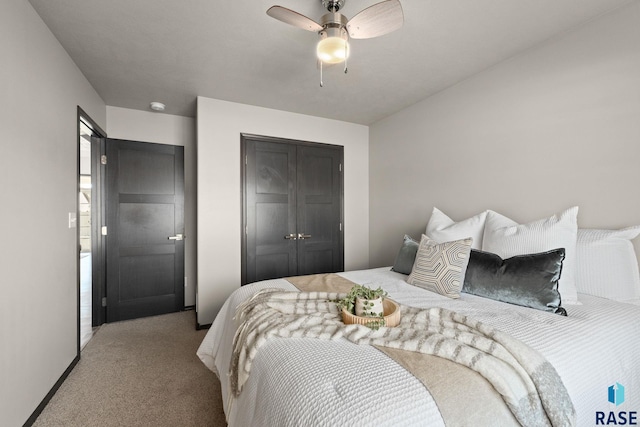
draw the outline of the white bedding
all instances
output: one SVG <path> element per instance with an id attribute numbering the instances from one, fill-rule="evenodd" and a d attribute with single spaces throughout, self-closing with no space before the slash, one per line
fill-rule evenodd
<path id="1" fill-rule="evenodd" d="M 235 325 L 233 319 L 235 307 L 261 289 L 274 287 L 290 290 L 297 289 L 284 279 L 276 279 L 245 286 L 235 291 L 225 303 L 197 352 L 204 364 L 218 374 L 222 385 L 223 401 L 230 426 L 308 426 L 353 425 L 356 418 L 358 426 L 433 426 L 444 425 L 436 404 L 422 383 L 384 354 L 373 347 L 359 346 L 346 341 L 322 341 L 310 339 L 280 339 L 271 341 L 260 348 L 255 358 L 251 374 L 241 394 L 231 405 L 228 373 Z M 438 306 L 471 316 L 510 334 L 542 353 L 556 368 L 572 399 L 578 415 L 578 425 L 595 426 L 596 411 L 640 411 L 640 307 L 581 294 L 579 298 L 583 305 L 566 305 L 568 317 L 507 304 L 465 294 L 459 300 L 453 300 L 407 284 L 404 275 L 381 268 L 339 274 L 354 282 L 374 287 L 382 286 L 398 303 L 420 307 Z M 607 402 L 607 388 L 617 382 L 625 386 L 625 402 L 617 407 Z M 381 388 L 363 388 L 357 380 L 363 375 L 376 375 Z M 464 408 L 463 396 L 459 407 Z"/>

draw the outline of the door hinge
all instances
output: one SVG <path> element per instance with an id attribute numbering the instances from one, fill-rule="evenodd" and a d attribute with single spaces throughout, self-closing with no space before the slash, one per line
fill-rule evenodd
<path id="1" fill-rule="evenodd" d="M 342 165 L 340 162 L 339 167 L 339 172 L 342 172 Z"/>
<path id="2" fill-rule="evenodd" d="M 107 234 L 107 226 L 102 226 L 101 229 L 101 235 L 106 236 Z"/>
<path id="3" fill-rule="evenodd" d="M 106 165 L 107 163 L 107 156 L 105 155 L 101 155 L 100 160 L 100 161 L 102 165 Z"/>
<path id="4" fill-rule="evenodd" d="M 107 298 L 105 297 L 103 297 L 101 301 L 101 303 L 102 307 L 106 307 L 107 305 Z"/>
<path id="5" fill-rule="evenodd" d="M 249 155 L 245 156 L 245 165 L 248 165 L 248 156 Z"/>
<path id="6" fill-rule="evenodd" d="M 342 231 L 342 223 L 339 223 L 339 231 Z"/>

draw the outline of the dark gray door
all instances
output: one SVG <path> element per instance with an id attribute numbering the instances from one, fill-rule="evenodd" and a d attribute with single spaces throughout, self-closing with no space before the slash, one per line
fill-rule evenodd
<path id="1" fill-rule="evenodd" d="M 341 213 L 342 199 L 342 178 L 341 167 L 343 154 L 342 147 L 299 145 L 297 149 L 297 211 L 296 209 L 298 239 L 295 244 L 297 251 L 297 275 L 343 271 L 343 254 Z"/>
<path id="2" fill-rule="evenodd" d="M 184 242 L 181 238 L 184 234 L 184 158 L 183 147 L 121 140 L 107 139 L 107 148 L 107 318 L 108 322 L 174 312 L 184 308 Z"/>
<path id="3" fill-rule="evenodd" d="M 243 199 L 244 227 L 242 284 L 273 278 L 328 272 L 343 271 L 342 194 L 342 170 L 343 147 L 244 135 L 242 141 L 244 158 L 243 177 Z"/>

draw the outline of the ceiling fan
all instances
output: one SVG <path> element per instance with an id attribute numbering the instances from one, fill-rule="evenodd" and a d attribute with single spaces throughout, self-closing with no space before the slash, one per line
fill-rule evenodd
<path id="1" fill-rule="evenodd" d="M 319 23 L 293 10 L 280 6 L 273 6 L 266 11 L 268 15 L 283 22 L 308 31 L 317 32 L 320 38 L 316 50 L 321 76 L 319 85 L 323 87 L 322 74 L 322 64 L 330 64 L 345 63 L 344 72 L 347 73 L 347 59 L 350 53 L 349 39 L 366 39 L 385 35 L 402 27 L 404 19 L 402 7 L 399 0 L 385 0 L 375 4 L 361 11 L 352 18 L 348 19 L 337 11 L 342 9 L 347 0 L 321 0 L 323 7 L 329 11 L 322 16 Z"/>

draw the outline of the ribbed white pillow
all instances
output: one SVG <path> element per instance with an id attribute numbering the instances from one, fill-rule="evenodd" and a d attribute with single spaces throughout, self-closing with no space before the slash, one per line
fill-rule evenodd
<path id="1" fill-rule="evenodd" d="M 577 236 L 577 258 L 576 285 L 579 292 L 623 302 L 640 303 L 640 279 L 637 256 L 631 241 L 640 234 L 640 225 L 617 230 L 589 229 L 579 229 Z"/>
<path id="2" fill-rule="evenodd" d="M 470 218 L 457 222 L 454 221 L 438 209 L 434 207 L 426 228 L 426 235 L 431 239 L 439 243 L 447 242 L 469 238 L 473 238 L 472 249 L 481 249 L 484 231 L 485 219 L 487 215 L 487 210 Z"/>
<path id="3" fill-rule="evenodd" d="M 485 224 L 482 250 L 496 254 L 503 258 L 542 252 L 564 247 L 566 254 L 559 283 L 559 291 L 563 305 L 570 304 L 579 304 L 575 282 L 576 264 L 577 219 L 578 207 L 576 206 L 547 218 L 525 224 L 520 224 L 494 211 L 488 211 Z"/>

